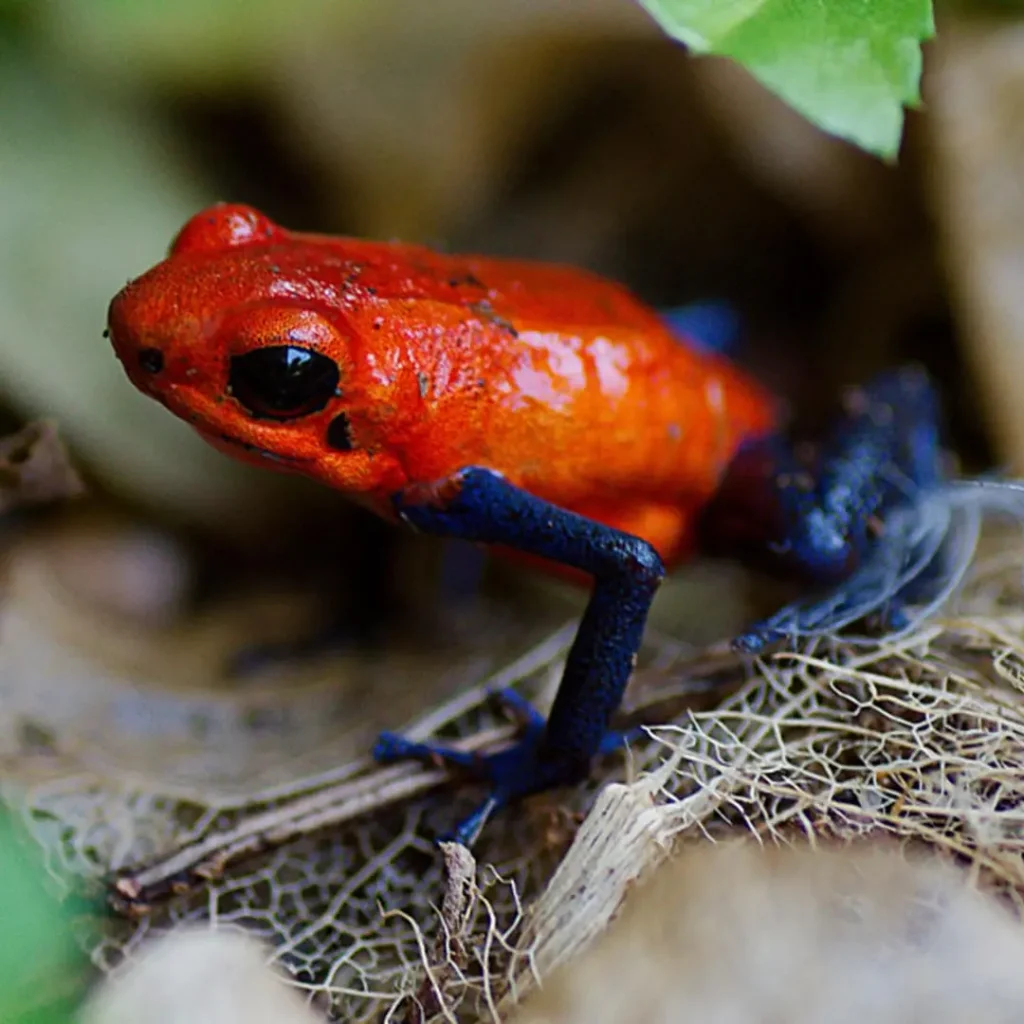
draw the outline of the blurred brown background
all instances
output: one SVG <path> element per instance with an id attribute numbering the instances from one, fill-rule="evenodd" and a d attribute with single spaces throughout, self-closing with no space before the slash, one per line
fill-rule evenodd
<path id="1" fill-rule="evenodd" d="M 890 166 L 817 131 L 727 61 L 689 58 L 630 0 L 174 0 L 0 0 L 0 431 L 40 416 L 55 418 L 90 486 L 89 496 L 4 522 L 0 626 L 0 797 L 19 805 L 49 864 L 104 892 L 112 872 L 151 859 L 330 780 L 366 752 L 379 727 L 395 728 L 509 664 L 579 607 L 579 598 L 506 568 L 490 567 L 483 592 L 468 586 L 453 609 L 436 599 L 441 546 L 383 528 L 322 487 L 231 462 L 130 386 L 102 333 L 108 301 L 125 282 L 157 261 L 184 220 L 214 200 L 249 201 L 289 227 L 423 241 L 437 246 L 582 264 L 622 280 L 659 307 L 709 299 L 733 302 L 747 326 L 738 358 L 787 398 L 798 424 L 812 431 L 830 416 L 841 387 L 906 359 L 925 363 L 944 392 L 949 443 L 966 471 L 1000 467 L 1024 475 L 1024 192 L 1024 13 L 940 10 L 939 39 L 927 45 L 923 108 L 909 114 L 901 158 Z M 288 947 L 302 980 L 320 979 L 356 936 L 380 959 L 336 974 L 339 987 L 411 962 L 399 936 L 392 961 L 374 929 L 382 899 L 432 906 L 441 878 L 420 814 L 447 813 L 445 800 L 287 846 L 226 879 L 220 896 L 166 912 L 196 921 L 232 913 Z M 232 652 L 256 639 L 297 637 L 330 612 L 367 608 L 376 565 L 402 597 L 381 644 L 243 679 L 224 671 Z M 648 631 L 650 659 L 667 664 L 690 642 L 723 638 L 749 617 L 750 581 L 719 564 L 680 574 L 663 591 Z M 90 949 L 94 962 L 109 967 L 136 946 L 150 924 L 141 919 Z M 537 882 L 546 868 L 529 855 L 515 869 Z"/>
<path id="2" fill-rule="evenodd" d="M 1014 217 L 1021 217 L 1013 168 L 1022 28 L 1013 23 L 944 23 L 942 43 L 928 46 L 927 111 L 911 114 L 899 166 L 887 166 L 812 129 L 733 66 L 718 60 L 689 60 L 631 0 L 523 0 L 512 5 L 449 0 L 419 6 L 392 0 L 205 1 L 171 4 L 54 2 L 0 4 L 0 189 L 0 381 L 8 415 L 53 414 L 94 472 L 118 494 L 230 533 L 255 516 L 252 493 L 282 486 L 203 450 L 181 426 L 131 391 L 100 337 L 106 302 L 125 279 L 157 260 L 178 225 L 202 204 L 219 199 L 247 200 L 293 227 L 421 240 L 443 246 L 576 262 L 622 279 L 653 303 L 668 305 L 709 297 L 734 301 L 750 327 L 743 357 L 803 409 L 831 402 L 835 389 L 899 359 L 927 362 L 948 393 L 953 441 L 973 465 L 996 458 L 1024 471 L 1024 444 L 1009 436 L 997 391 L 987 355 L 993 328 L 976 267 L 998 248 L 1012 277 Z"/>
<path id="3" fill-rule="evenodd" d="M 1024 23 L 1010 16 L 942 14 L 939 42 L 927 45 L 924 109 L 910 113 L 900 161 L 891 166 L 816 131 L 727 61 L 687 58 L 631 0 L 441 0 L 419 5 L 397 0 L 181 0 L 177 4 L 6 0 L 0 13 L 0 420 L 12 428 L 30 416 L 54 416 L 92 484 L 92 496 L 59 515 L 62 548 L 46 564 L 80 600 L 127 615 L 130 624 L 175 622 L 180 609 L 273 576 L 329 589 L 357 572 L 353 552 L 420 549 L 369 522 L 339 497 L 301 481 L 235 465 L 129 386 L 102 335 L 106 304 L 124 281 L 158 260 L 177 228 L 202 205 L 222 199 L 251 202 L 290 227 L 424 241 L 438 246 L 577 263 L 619 278 L 656 306 L 713 298 L 734 303 L 747 325 L 740 358 L 789 400 L 798 420 L 812 429 L 831 414 L 839 388 L 908 358 L 927 364 L 945 393 L 950 444 L 970 470 L 998 465 L 1024 473 L 1024 415 L 1015 397 L 1024 335 L 1024 292 L 1018 285 L 1024 252 Z M 250 633 L 279 622 L 281 605 L 241 615 Z"/>

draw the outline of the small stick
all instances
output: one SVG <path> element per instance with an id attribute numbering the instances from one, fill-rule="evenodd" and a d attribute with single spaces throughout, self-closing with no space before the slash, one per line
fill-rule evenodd
<path id="1" fill-rule="evenodd" d="M 368 773 L 248 818 L 229 830 L 216 832 L 183 847 L 153 865 L 121 873 L 112 884 L 111 904 L 118 913 L 134 917 L 146 915 L 153 902 L 190 891 L 198 884 L 218 879 L 231 862 L 274 848 L 312 832 L 322 830 L 402 802 L 441 786 L 453 776 L 449 769 L 412 763 L 380 767 L 367 760 Z M 516 734 L 514 726 L 504 726 L 479 733 L 455 746 L 468 751 L 485 750 L 507 742 Z"/>
<path id="2" fill-rule="evenodd" d="M 454 774 L 445 767 L 410 762 L 382 767 L 366 757 L 333 772 L 337 781 L 288 800 L 269 810 L 250 815 L 230 829 L 218 831 L 184 845 L 152 864 L 123 871 L 113 881 L 110 902 L 115 911 L 131 918 L 146 915 L 154 902 L 191 891 L 194 887 L 221 877 L 231 863 L 280 846 L 316 831 L 323 830 L 417 797 L 450 781 Z M 460 694 L 404 731 L 411 738 L 424 738 L 487 699 L 490 693 L 535 673 L 561 655 L 573 636 L 571 622 L 484 684 Z M 707 695 L 709 690 L 725 689 L 728 683 L 692 677 L 681 685 L 676 667 L 666 685 L 644 688 L 638 707 L 629 708 L 630 718 L 667 700 Z M 509 742 L 517 731 L 511 724 L 485 730 L 453 745 L 468 751 L 487 751 Z M 717 650 L 712 657 L 699 656 L 693 665 L 713 674 L 740 660 L 734 655 L 725 658 Z"/>

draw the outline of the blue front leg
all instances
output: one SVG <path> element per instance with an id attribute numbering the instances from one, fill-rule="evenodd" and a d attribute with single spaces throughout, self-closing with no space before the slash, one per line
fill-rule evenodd
<path id="1" fill-rule="evenodd" d="M 427 488 L 411 488 L 395 496 L 392 503 L 399 517 L 422 532 L 488 544 L 499 544 L 581 570 L 594 577 L 594 588 L 566 662 L 563 677 L 547 723 L 529 722 L 521 738 L 513 748 L 489 756 L 471 755 L 432 745 L 412 744 L 393 734 L 382 735 L 373 754 L 381 761 L 411 757 L 440 758 L 474 771 L 488 783 L 492 792 L 482 807 L 457 829 L 456 836 L 465 843 L 473 839 L 489 813 L 507 802 L 537 791 L 584 779 L 595 756 L 608 749 L 609 721 L 619 705 L 636 660 L 651 603 L 665 574 L 658 553 L 646 542 L 553 505 L 509 483 L 503 476 L 485 468 L 467 467 L 452 478 Z"/>

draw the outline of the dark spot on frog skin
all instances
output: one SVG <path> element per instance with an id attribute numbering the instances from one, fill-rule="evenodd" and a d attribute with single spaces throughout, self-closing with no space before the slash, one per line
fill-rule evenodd
<path id="1" fill-rule="evenodd" d="M 429 390 L 430 379 L 428 374 L 422 371 L 417 373 L 417 378 L 419 394 L 421 398 L 426 398 Z"/>
<path id="2" fill-rule="evenodd" d="M 347 452 L 353 450 L 354 446 L 351 434 L 351 426 L 348 416 L 344 413 L 338 413 L 328 426 L 326 434 L 326 442 L 329 447 L 337 451 Z"/>
<path id="3" fill-rule="evenodd" d="M 343 283 L 343 287 L 347 288 L 355 284 L 365 268 L 365 264 L 360 262 L 353 262 L 346 263 L 346 275 Z"/>
<path id="4" fill-rule="evenodd" d="M 514 326 L 507 320 L 498 315 L 494 310 L 489 300 L 485 299 L 469 304 L 468 309 L 485 320 L 504 330 L 513 338 L 518 338 L 518 333 Z"/>
<path id="5" fill-rule="evenodd" d="M 448 282 L 449 286 L 455 289 L 466 287 L 481 289 L 486 291 L 486 287 L 472 272 L 467 272 L 461 275 L 451 277 Z"/>

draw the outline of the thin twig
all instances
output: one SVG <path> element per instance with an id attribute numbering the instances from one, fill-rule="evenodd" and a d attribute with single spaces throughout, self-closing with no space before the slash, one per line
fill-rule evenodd
<path id="1" fill-rule="evenodd" d="M 377 811 L 418 796 L 447 782 L 453 775 L 447 768 L 407 763 L 381 768 L 368 761 L 369 773 L 327 788 L 320 792 L 249 817 L 230 829 L 218 832 L 183 847 L 153 865 L 121 873 L 113 885 L 112 903 L 116 911 L 133 917 L 147 913 L 153 902 L 191 890 L 195 885 L 221 877 L 230 863 L 284 844 L 305 835 L 352 820 L 371 811 Z M 515 733 L 513 725 L 486 730 L 451 746 L 468 751 L 482 751 L 508 742 Z"/>
<path id="2" fill-rule="evenodd" d="M 274 808 L 249 815 L 237 825 L 188 842 L 155 863 L 122 871 L 113 882 L 111 901 L 114 910 L 134 917 L 146 913 L 151 903 L 191 889 L 195 884 L 221 876 L 228 864 L 308 834 L 422 794 L 446 782 L 451 776 L 445 768 L 408 763 L 383 768 L 369 758 L 361 758 L 326 773 L 250 797 L 249 806 L 260 806 L 271 796 L 280 803 Z M 511 664 L 506 666 L 479 685 L 462 692 L 426 714 L 402 731 L 409 739 L 420 742 L 485 701 L 489 695 L 531 675 L 558 659 L 568 649 L 577 624 L 573 621 L 566 624 Z M 473 737 L 463 748 L 476 751 L 512 735 L 510 726 Z"/>
<path id="3" fill-rule="evenodd" d="M 252 813 L 233 826 L 190 841 L 154 863 L 122 871 L 112 884 L 111 904 L 117 912 L 130 916 L 144 916 L 155 902 L 177 895 L 222 876 L 230 864 L 314 833 L 417 797 L 448 782 L 454 774 L 443 766 L 406 763 L 384 767 L 365 757 L 338 770 L 339 780 L 314 792 L 299 783 L 294 790 L 298 795 L 271 808 Z M 485 701 L 490 694 L 531 675 L 557 659 L 570 642 L 575 624 L 571 623 L 480 685 L 460 694 L 404 730 L 407 737 L 420 741 Z M 686 686 L 675 676 L 663 677 L 661 686 L 645 686 L 639 706 L 630 709 L 630 718 L 644 709 L 666 704 L 666 690 L 674 701 L 706 695 L 709 690 L 723 688 L 722 682 L 690 677 Z M 488 751 L 511 741 L 516 727 L 504 724 L 450 744 L 465 751 Z M 705 669 L 721 671 L 723 664 L 718 658 L 697 662 Z"/>

